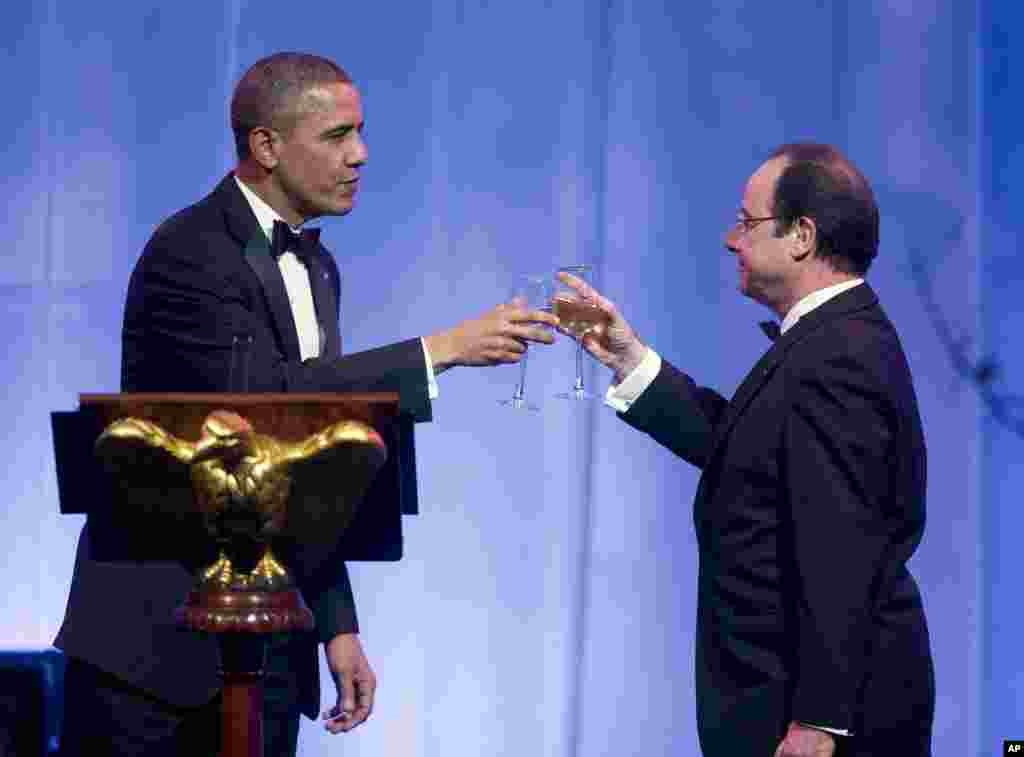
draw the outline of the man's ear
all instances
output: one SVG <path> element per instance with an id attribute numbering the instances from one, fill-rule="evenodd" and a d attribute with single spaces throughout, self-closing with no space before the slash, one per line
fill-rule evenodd
<path id="1" fill-rule="evenodd" d="M 787 234 L 792 239 L 791 256 L 796 261 L 803 260 L 813 253 L 817 246 L 817 227 L 813 219 L 805 216 L 801 216 L 795 220 Z"/>
<path id="2" fill-rule="evenodd" d="M 251 155 L 263 168 L 269 171 L 276 167 L 279 161 L 278 152 L 281 140 L 280 136 L 277 131 L 268 127 L 258 127 L 250 130 L 248 138 Z"/>

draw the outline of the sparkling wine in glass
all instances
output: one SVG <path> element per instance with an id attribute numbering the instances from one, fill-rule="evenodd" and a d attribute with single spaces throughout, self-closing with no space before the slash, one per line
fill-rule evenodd
<path id="1" fill-rule="evenodd" d="M 573 290 L 558 282 L 555 293 L 551 300 L 551 310 L 560 319 L 562 327 L 576 339 L 575 356 L 575 379 L 573 387 L 568 391 L 557 394 L 557 398 L 577 401 L 593 400 L 597 397 L 585 388 L 583 376 L 583 337 L 604 328 L 609 320 L 608 315 L 594 304 L 583 299 Z M 584 264 L 559 268 L 556 273 L 566 272 L 571 274 L 591 284 L 592 266 Z"/>
<path id="2" fill-rule="evenodd" d="M 554 283 L 550 274 L 530 274 L 517 277 L 511 290 L 511 301 L 515 304 L 530 310 L 542 310 L 550 312 L 554 289 Z M 519 361 L 519 380 L 511 397 L 506 399 L 499 400 L 499 404 L 512 409 L 536 412 L 540 407 L 525 397 L 525 382 L 527 371 L 528 350 Z"/>
<path id="3" fill-rule="evenodd" d="M 580 339 L 585 335 L 593 330 L 606 324 L 608 320 L 608 316 L 594 304 L 562 294 L 553 296 L 551 303 L 551 311 L 560 319 L 562 327 L 571 333 L 575 338 Z"/>

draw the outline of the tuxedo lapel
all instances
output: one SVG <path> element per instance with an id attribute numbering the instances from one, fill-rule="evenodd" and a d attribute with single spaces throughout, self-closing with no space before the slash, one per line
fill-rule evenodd
<path id="1" fill-rule="evenodd" d="M 736 423 L 750 403 L 769 380 L 794 347 L 807 335 L 829 321 L 868 307 L 877 306 L 877 296 L 865 282 L 829 300 L 803 317 L 792 327 L 779 337 L 746 376 L 727 407 L 723 418 L 717 426 L 710 459 L 714 457 Z"/>
<path id="2" fill-rule="evenodd" d="M 245 260 L 260 281 L 282 352 L 288 360 L 299 360 L 301 356 L 297 331 L 283 278 L 277 263 L 271 255 L 270 243 L 236 182 L 233 174 L 229 174 L 218 186 L 214 193 L 223 207 L 228 231 L 242 246 Z"/>
<path id="3" fill-rule="evenodd" d="M 338 293 L 328 270 L 325 256 L 329 254 L 321 245 L 316 256 L 308 261 L 308 273 L 321 336 L 321 357 L 336 358 L 341 356 L 337 309 Z"/>
<path id="4" fill-rule="evenodd" d="M 284 353 L 287 359 L 294 360 L 300 359 L 301 355 L 296 326 L 281 271 L 271 254 L 269 242 L 261 229 L 246 245 L 244 252 L 246 260 L 261 282 L 270 312 Z"/>
<path id="5" fill-rule="evenodd" d="M 781 337 L 760 359 L 747 375 L 737 390 L 725 411 L 723 419 L 717 426 L 712 451 L 713 456 L 723 441 L 728 435 L 735 423 L 752 400 L 772 375 L 782 360 L 785 352 Z"/>

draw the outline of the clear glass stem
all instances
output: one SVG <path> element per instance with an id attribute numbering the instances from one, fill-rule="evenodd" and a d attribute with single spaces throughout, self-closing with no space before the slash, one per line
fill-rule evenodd
<path id="1" fill-rule="evenodd" d="M 574 387 L 574 391 L 581 393 L 584 391 L 583 378 L 583 351 L 582 338 L 581 336 L 577 342 L 576 355 L 576 378 Z"/>
<path id="2" fill-rule="evenodd" d="M 517 401 L 521 401 L 524 400 L 525 388 L 525 380 L 526 374 L 528 353 L 524 353 L 522 358 L 520 361 L 520 379 L 515 391 L 513 399 Z"/>

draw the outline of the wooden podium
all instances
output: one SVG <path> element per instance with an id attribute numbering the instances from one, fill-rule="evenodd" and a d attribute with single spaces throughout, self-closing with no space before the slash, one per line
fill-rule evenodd
<path id="1" fill-rule="evenodd" d="M 223 687 L 223 757 L 262 756 L 263 672 L 267 634 L 313 628 L 313 619 L 294 578 L 312 574 L 327 558 L 394 560 L 401 557 L 401 513 L 416 512 L 412 422 L 400 415 L 398 394 L 372 394 L 82 394 L 78 412 L 52 414 L 61 512 L 94 512 L 98 507 L 129 529 L 153 531 L 173 522 L 174 532 L 191 534 L 185 543 L 166 545 L 166 552 L 149 559 L 183 558 L 206 552 L 191 590 L 176 613 L 180 625 L 218 637 Z M 82 492 L 91 492 L 84 508 Z"/>

